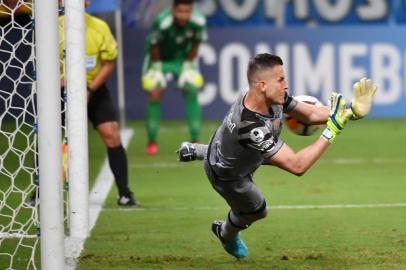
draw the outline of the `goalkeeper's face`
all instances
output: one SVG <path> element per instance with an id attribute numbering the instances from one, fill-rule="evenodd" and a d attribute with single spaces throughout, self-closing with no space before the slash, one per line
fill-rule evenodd
<path id="1" fill-rule="evenodd" d="M 285 93 L 288 89 L 288 84 L 286 80 L 284 70 L 282 65 L 276 65 L 269 69 L 265 69 L 261 75 L 264 76 L 264 80 L 265 82 L 263 91 L 267 100 L 269 104 L 274 104 L 283 105 L 285 98 Z"/>
<path id="2" fill-rule="evenodd" d="M 174 6 L 173 5 L 172 12 L 173 16 L 177 25 L 181 27 L 184 27 L 189 21 L 192 14 L 193 8 L 193 4 L 178 4 Z"/>

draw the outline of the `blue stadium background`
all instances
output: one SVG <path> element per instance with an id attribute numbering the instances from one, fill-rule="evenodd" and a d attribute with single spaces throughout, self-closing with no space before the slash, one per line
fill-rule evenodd
<path id="1" fill-rule="evenodd" d="M 221 119 L 240 91 L 246 89 L 245 69 L 249 58 L 255 53 L 269 51 L 280 55 L 284 60 L 291 92 L 296 95 L 301 94 L 313 95 L 325 102 L 333 90 L 339 90 L 350 97 L 352 83 L 363 76 L 368 76 L 381 86 L 374 100 L 374 107 L 370 117 L 406 117 L 406 0 L 315 0 L 285 1 L 282 21 L 276 19 L 275 14 L 279 14 L 272 5 L 275 0 L 200 0 L 197 6 L 207 15 L 209 30 L 209 41 L 202 45 L 199 58 L 201 70 L 206 82 L 199 96 L 205 119 Z M 126 98 L 126 114 L 129 119 L 144 119 L 146 93 L 141 88 L 140 80 L 144 48 L 144 40 L 149 27 L 154 10 L 152 4 L 159 1 L 144 1 L 122 0 L 121 5 L 123 22 Z M 163 115 L 165 119 L 184 119 L 183 99 L 172 83 L 164 98 Z M 118 7 L 118 0 L 93 0 L 92 5 L 88 11 L 104 17 L 114 29 L 111 11 Z M 2 96 L 13 82 L 7 78 L 14 78 L 16 70 L 0 70 L 3 75 L 0 82 Z M 116 97 L 116 81 L 114 77 L 109 81 L 111 92 Z M 0 110 L 5 107 L 3 103 L 11 100 L 1 98 Z M 32 67 L 25 67 L 28 75 L 32 72 Z M 0 53 L 0 57 L 7 57 L 5 53 Z M 13 39 L 13 35 L 8 34 L 7 38 Z"/>
<path id="2" fill-rule="evenodd" d="M 246 88 L 245 69 L 249 57 L 258 52 L 270 51 L 282 56 L 285 62 L 291 92 L 296 95 L 301 94 L 313 95 L 325 102 L 333 90 L 339 90 L 347 96 L 351 96 L 351 84 L 362 76 L 368 76 L 381 86 L 376 96 L 374 108 L 370 117 L 406 117 L 406 1 L 401 0 L 387 1 L 346 0 L 336 1 L 320 0 L 286 1 L 283 22 L 283 27 L 277 24 L 268 0 L 228 1 L 200 1 L 200 6 L 207 16 L 209 29 L 209 41 L 202 46 L 200 53 L 200 66 L 205 78 L 206 83 L 200 94 L 200 100 L 203 105 L 204 117 L 208 119 L 220 119 L 239 92 Z M 124 37 L 127 116 L 133 119 L 139 119 L 144 117 L 145 100 L 146 96 L 140 85 L 140 75 L 143 58 L 144 43 L 148 22 L 142 22 L 134 16 L 141 7 L 132 1 L 123 1 Z M 166 92 L 163 113 L 165 119 L 184 118 L 183 99 L 177 89 L 172 87 Z M 302 4 L 307 4 L 305 11 Z M 111 81 L 112 88 L 115 81 Z"/>

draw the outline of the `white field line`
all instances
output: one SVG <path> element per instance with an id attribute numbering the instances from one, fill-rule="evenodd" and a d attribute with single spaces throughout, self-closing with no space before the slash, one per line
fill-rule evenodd
<path id="1" fill-rule="evenodd" d="M 114 182 L 114 178 L 109 167 L 107 157 L 98 175 L 91 191 L 89 195 L 89 236 L 91 231 L 95 225 L 101 210 Z M 71 239 L 69 236 L 65 241 L 65 270 L 74 270 L 76 266 L 78 258 L 83 250 L 85 239 Z M 125 129 L 121 131 L 121 135 L 123 147 L 126 149 L 133 135 L 133 129 Z"/>
<path id="2" fill-rule="evenodd" d="M 164 162 L 144 163 L 131 163 L 129 164 L 129 168 L 147 169 L 148 168 L 172 168 L 191 167 L 199 167 L 203 168 L 203 163 L 200 161 L 186 163 L 182 162 L 176 162 L 178 161 L 174 162 Z"/>
<path id="3" fill-rule="evenodd" d="M 406 202 L 399 203 L 387 203 L 365 204 L 342 204 L 320 205 L 280 205 L 268 206 L 267 208 L 271 210 L 285 210 L 316 209 L 335 209 L 358 208 L 393 208 L 406 207 Z M 173 208 L 105 208 L 101 211 L 109 211 L 113 212 L 124 211 L 209 211 L 226 210 L 226 208 L 214 207 L 177 207 Z"/>
<path id="4" fill-rule="evenodd" d="M 179 132 L 187 133 L 188 135 L 189 131 L 189 128 L 185 125 L 183 126 L 173 127 L 169 127 L 163 126 L 165 127 L 160 127 L 159 132 L 159 133 L 170 134 L 179 134 Z M 217 123 L 219 124 L 212 123 L 214 124 L 209 124 L 205 126 L 205 130 L 210 130 L 214 132 L 219 126 L 221 122 Z M 145 128 L 143 127 L 136 127 L 134 130 L 135 133 L 145 133 Z"/>
<path id="5" fill-rule="evenodd" d="M 406 158 L 390 158 L 386 159 L 382 158 L 370 158 L 372 159 L 364 158 L 355 158 L 351 159 L 345 158 L 337 158 L 335 159 L 320 159 L 317 163 L 321 164 L 325 164 L 348 165 L 355 165 L 367 163 L 378 164 L 406 164 Z M 175 161 L 173 162 L 166 162 L 144 163 L 133 163 L 129 164 L 130 169 L 131 168 L 143 169 L 148 168 L 178 168 L 187 166 L 188 167 L 202 167 L 202 162 L 200 161 L 186 163 Z M 173 158 L 176 159 L 176 157 Z"/>

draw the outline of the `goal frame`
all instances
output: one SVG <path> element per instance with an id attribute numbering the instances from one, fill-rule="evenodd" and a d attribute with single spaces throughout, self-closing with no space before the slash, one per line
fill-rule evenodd
<path id="1" fill-rule="evenodd" d="M 65 1 L 64 35 L 65 49 L 65 73 L 67 96 L 66 120 L 68 137 L 68 169 L 67 180 L 69 185 L 68 220 L 69 226 L 68 235 L 65 239 L 63 200 L 62 161 L 61 138 L 61 120 L 60 91 L 61 83 L 60 78 L 58 13 L 59 9 L 58 1 L 34 0 L 36 53 L 38 124 L 38 153 L 40 177 L 40 192 L 41 270 L 65 269 L 65 245 L 70 246 L 70 242 L 79 242 L 85 240 L 89 232 L 89 214 L 88 159 L 87 105 L 86 88 L 85 21 L 85 9 L 84 0 L 73 0 Z"/>
<path id="2" fill-rule="evenodd" d="M 61 167 L 62 161 L 61 138 L 61 121 L 60 88 L 58 18 L 58 1 L 35 0 L 33 10 L 35 18 L 35 48 L 36 58 L 35 62 L 36 76 L 38 122 L 38 160 L 40 180 L 39 183 L 40 195 L 40 233 L 41 269 L 45 270 L 58 269 L 64 269 L 64 234 L 63 211 L 62 174 Z"/>

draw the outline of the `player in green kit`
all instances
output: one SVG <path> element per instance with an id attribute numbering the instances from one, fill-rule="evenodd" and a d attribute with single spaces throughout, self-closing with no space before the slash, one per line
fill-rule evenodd
<path id="1" fill-rule="evenodd" d="M 203 85 L 204 80 L 195 61 L 200 43 L 207 39 L 206 20 L 204 16 L 193 8 L 193 0 L 173 0 L 172 8 L 164 11 L 155 18 L 151 31 L 147 38 L 146 56 L 144 60 L 142 81 L 143 87 L 148 93 L 148 99 L 146 117 L 146 121 L 148 137 L 148 144 L 145 152 L 149 155 L 154 155 L 158 153 L 157 136 L 161 115 L 161 102 L 165 88 L 167 84 L 167 74 L 172 74 L 176 77 L 177 87 L 181 90 L 186 102 L 186 114 L 191 136 L 191 141 L 198 141 L 201 127 L 201 110 L 198 100 L 198 91 Z"/>

